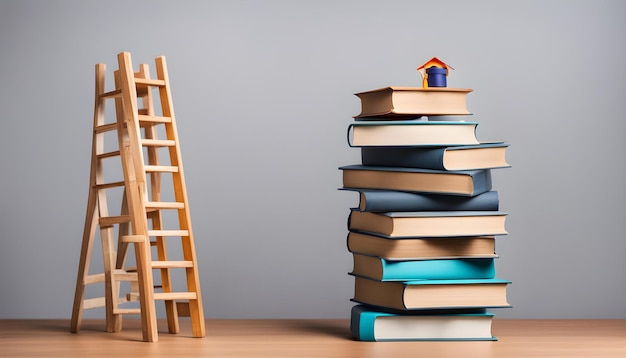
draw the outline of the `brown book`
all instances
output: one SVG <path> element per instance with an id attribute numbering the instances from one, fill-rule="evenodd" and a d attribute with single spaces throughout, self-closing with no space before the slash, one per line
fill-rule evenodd
<path id="1" fill-rule="evenodd" d="M 486 169 L 462 171 L 446 171 L 412 168 L 367 166 L 358 164 L 339 167 L 343 172 L 343 187 L 348 189 L 382 189 L 414 192 L 475 196 L 488 191 L 492 188 L 491 174 L 490 169 Z"/>
<path id="2" fill-rule="evenodd" d="M 402 310 L 461 308 L 496 307 L 510 307 L 506 295 L 506 290 L 510 281 L 495 279 L 443 280 L 421 280 L 401 282 L 383 282 L 361 277 L 355 276 L 354 301 L 365 304 L 381 307 Z"/>
<path id="3" fill-rule="evenodd" d="M 380 257 L 389 260 L 408 260 L 425 259 L 448 258 L 467 258 L 496 257 L 495 250 L 495 236 L 433 238 L 391 239 L 379 236 L 362 233 L 350 232 L 347 238 L 347 247 L 350 252 Z"/>
<path id="4" fill-rule="evenodd" d="M 469 115 L 470 113 L 467 108 L 466 97 L 473 90 L 444 87 L 432 88 L 390 86 L 373 90 L 358 93 L 354 94 L 361 99 L 361 113 L 354 118 L 365 118 L 408 119 L 431 115 Z"/>
<path id="5" fill-rule="evenodd" d="M 349 216 L 349 229 L 377 234 L 388 237 L 444 237 L 467 236 L 502 235 L 507 234 L 505 226 L 506 213 L 498 211 L 438 211 L 426 212 L 422 211 L 408 212 L 364 212 L 353 209 Z"/>

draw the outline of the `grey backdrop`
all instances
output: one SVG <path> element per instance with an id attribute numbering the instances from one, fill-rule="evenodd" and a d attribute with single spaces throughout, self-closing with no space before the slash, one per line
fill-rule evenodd
<path id="1" fill-rule="evenodd" d="M 3 116 L 0 145 L 0 318 L 70 318 L 86 204 L 93 107 L 93 65 L 102 62 L 115 69 L 117 52 L 131 51 L 135 63 L 151 63 L 158 54 L 167 57 L 186 173 L 207 318 L 347 318 L 352 302 L 351 258 L 345 246 L 347 209 L 357 203 L 356 194 L 338 191 L 342 178 L 337 166 L 359 162 L 358 150 L 347 148 L 344 131 L 361 106 L 353 93 L 389 85 L 420 86 L 416 67 L 434 55 L 454 66 L 448 86 L 473 88 L 467 103 L 479 124 L 478 135 L 481 140 L 507 140 L 511 145 L 508 158 L 513 168 L 494 171 L 494 187 L 501 193 L 501 209 L 508 212 L 508 236 L 498 238 L 498 276 L 514 281 L 507 294 L 514 308 L 495 311 L 499 318 L 626 318 L 626 237 L 626 165 L 623 152 L 626 135 L 626 2 L 620 1 L 158 1 L 43 1 L 1 1 L 0 6 L 0 107 Z M 93 311 L 87 317 L 102 317 L 102 311 Z"/>

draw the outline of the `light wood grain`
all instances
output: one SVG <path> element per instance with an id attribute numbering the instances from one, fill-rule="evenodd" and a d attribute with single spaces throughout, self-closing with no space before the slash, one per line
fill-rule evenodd
<path id="1" fill-rule="evenodd" d="M 350 337 L 349 320 L 206 320 L 206 338 L 192 338 L 190 320 L 184 317 L 181 321 L 180 334 L 167 334 L 167 321 L 158 321 L 160 340 L 155 343 L 141 342 L 141 326 L 139 320 L 125 319 L 124 330 L 114 333 L 105 333 L 105 320 L 84 320 L 80 333 L 69 333 L 69 320 L 0 320 L 0 357 L 144 357 L 373 357 L 465 357 L 626 357 L 626 320 L 509 320 L 494 318 L 493 332 L 499 341 L 463 342 L 357 342 Z"/>

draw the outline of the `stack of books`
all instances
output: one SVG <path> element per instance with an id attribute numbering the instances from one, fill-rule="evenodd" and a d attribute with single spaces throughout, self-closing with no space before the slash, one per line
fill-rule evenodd
<path id="1" fill-rule="evenodd" d="M 497 236 L 507 234 L 505 227 L 506 212 L 500 211 L 498 192 L 492 189 L 491 170 L 510 167 L 506 160 L 507 142 L 480 142 L 476 135 L 477 122 L 469 120 L 466 98 L 471 89 L 406 87 L 388 87 L 355 94 L 361 99 L 362 111 L 348 127 L 348 146 L 360 149 L 362 163 L 340 167 L 343 177 L 343 190 L 358 192 L 358 205 L 349 211 L 347 246 L 353 257 L 354 294 L 351 318 L 351 331 L 356 339 L 367 341 L 406 340 L 496 340 L 491 332 L 492 314 L 490 308 L 510 307 L 505 293 L 510 282 L 496 277 L 495 262 L 495 241 Z"/>

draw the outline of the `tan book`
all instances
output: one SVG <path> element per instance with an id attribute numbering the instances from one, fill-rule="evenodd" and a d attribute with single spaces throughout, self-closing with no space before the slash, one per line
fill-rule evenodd
<path id="1" fill-rule="evenodd" d="M 494 307 L 510 307 L 506 295 L 506 290 L 510 281 L 498 279 L 444 280 L 421 280 L 401 282 L 383 282 L 355 276 L 354 301 L 374 306 L 403 310 L 432 309 Z"/>
<path id="2" fill-rule="evenodd" d="M 444 171 L 413 168 L 387 167 L 356 165 L 349 165 L 338 168 L 343 171 L 343 187 L 347 189 L 382 189 L 413 192 L 475 196 L 491 190 L 492 185 L 490 169 L 463 171 Z"/>
<path id="3" fill-rule="evenodd" d="M 354 118 L 367 118 L 408 119 L 431 115 L 469 115 L 466 98 L 473 89 L 466 89 L 442 87 L 432 87 L 428 88 L 391 86 L 358 93 L 354 94 L 361 99 L 361 113 Z"/>
<path id="4" fill-rule="evenodd" d="M 495 250 L 495 236 L 463 237 L 435 238 L 410 238 L 392 239 L 379 236 L 355 232 L 349 232 L 347 239 L 347 247 L 350 252 L 380 257 L 391 261 L 398 260 L 436 259 L 455 258 L 483 258 L 496 257 Z"/>
<path id="5" fill-rule="evenodd" d="M 469 236 L 502 235 L 507 234 L 505 226 L 506 213 L 498 211 L 439 211 L 425 212 L 421 211 L 411 212 L 364 212 L 353 209 L 350 214 L 348 224 L 351 231 L 359 231 L 373 233 L 388 237 L 448 237 Z"/>

